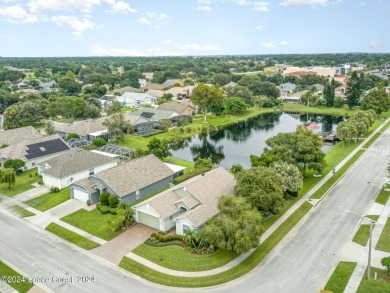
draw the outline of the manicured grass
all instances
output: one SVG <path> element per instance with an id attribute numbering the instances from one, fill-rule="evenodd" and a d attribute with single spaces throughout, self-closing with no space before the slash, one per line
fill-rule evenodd
<path id="1" fill-rule="evenodd" d="M 385 205 L 389 199 L 390 195 L 390 191 L 385 191 L 382 187 L 381 190 L 377 197 L 376 196 L 375 202 L 380 204 Z"/>
<path id="2" fill-rule="evenodd" d="M 24 203 L 36 209 L 41 211 L 45 211 L 54 207 L 70 199 L 70 193 L 69 188 L 65 188 L 56 193 L 47 193 L 38 197 L 29 200 Z"/>
<path id="3" fill-rule="evenodd" d="M 6 276 L 10 278 L 10 279 L 9 283 L 6 278 L 5 280 L 8 285 L 9 285 L 19 292 L 24 293 L 24 292 L 28 292 L 33 286 L 33 284 L 32 283 L 27 281 L 27 278 L 23 281 L 22 277 L 24 277 L 18 273 L 11 268 L 0 261 L 0 277 Z M 15 282 L 12 282 L 12 277 L 15 277 Z"/>
<path id="4" fill-rule="evenodd" d="M 202 255 L 198 255 L 190 253 L 180 246 L 176 245 L 172 245 L 160 247 L 151 246 L 146 244 L 142 244 L 133 250 L 132 252 L 157 264 L 174 270 L 185 271 L 199 271 L 208 270 L 222 266 L 237 257 L 235 253 L 220 249 L 213 253 Z"/>
<path id="5" fill-rule="evenodd" d="M 112 232 L 108 224 L 108 220 L 116 219 L 116 215 L 107 214 L 103 215 L 96 209 L 89 211 L 81 209 L 67 216 L 62 218 L 61 220 L 85 231 L 91 234 L 101 238 L 108 241 L 121 234 L 123 230 Z"/>
<path id="6" fill-rule="evenodd" d="M 379 217 L 379 215 L 367 215 L 366 217 L 371 219 L 375 221 L 375 222 L 378 221 Z"/>
<path id="7" fill-rule="evenodd" d="M 7 196 L 13 196 L 15 195 L 31 189 L 35 187 L 31 184 L 38 182 L 39 178 L 38 176 L 34 176 L 38 169 L 34 169 L 28 170 L 19 175 L 16 176 L 16 184 L 10 187 L 9 189 L 7 185 L 3 184 L 0 185 L 0 194 L 3 194 Z M 31 175 L 33 177 L 30 177 L 30 173 Z"/>
<path id="8" fill-rule="evenodd" d="M 184 174 L 185 174 L 191 171 L 194 167 L 194 162 L 191 162 L 187 161 L 172 157 L 168 157 L 163 160 L 164 162 L 173 164 L 181 166 L 187 168 L 184 170 Z"/>
<path id="9" fill-rule="evenodd" d="M 370 278 L 368 281 L 366 278 L 366 272 L 364 275 L 356 292 L 359 293 L 386 293 L 390 292 L 390 282 L 387 282 L 382 279 L 382 274 L 386 272 L 385 271 L 377 268 L 371 267 L 370 274 Z M 377 280 L 374 279 L 375 275 L 375 271 L 377 274 Z"/>
<path id="10" fill-rule="evenodd" d="M 245 260 L 233 268 L 219 274 L 203 277 L 180 277 L 164 274 L 149 268 L 141 264 L 126 257 L 123 258 L 119 266 L 150 281 L 164 285 L 180 287 L 206 287 L 221 284 L 237 278 L 247 273 L 256 267 L 274 248 L 284 237 L 303 217 L 312 207 L 311 203 L 305 202 L 273 233 Z"/>
<path id="11" fill-rule="evenodd" d="M 378 241 L 375 249 L 387 252 L 390 252 L 390 218 L 388 218 L 385 225 L 383 229 L 380 237 Z"/>
<path id="12" fill-rule="evenodd" d="M 333 292 L 334 293 L 343 293 L 354 270 L 357 264 L 358 263 L 352 262 L 339 262 L 335 270 L 325 286 L 325 290 L 328 290 Z"/>
<path id="13" fill-rule="evenodd" d="M 364 246 L 367 244 L 369 238 L 370 232 L 370 224 L 364 224 L 360 226 L 353 239 L 352 240 L 352 241 L 361 245 Z"/>
<path id="14" fill-rule="evenodd" d="M 74 244 L 84 249 L 89 250 L 97 247 L 101 245 L 84 237 L 80 235 L 61 226 L 54 223 L 50 223 L 45 229 L 50 232 Z"/>
<path id="15" fill-rule="evenodd" d="M 339 169 L 341 170 L 337 170 L 335 175 L 334 175 L 329 179 L 313 194 L 311 198 L 315 199 L 319 199 L 330 189 L 333 184 L 335 184 L 338 179 L 348 170 L 365 151 L 363 150 L 359 150 L 345 165 Z"/>
<path id="16" fill-rule="evenodd" d="M 340 116 L 350 116 L 354 114 L 356 112 L 360 110 L 359 108 L 353 108 L 353 110 L 349 110 L 347 106 L 345 105 L 344 107 L 340 108 L 318 107 L 312 107 L 310 106 L 309 108 L 304 104 L 287 103 L 283 103 L 283 111 L 290 111 L 306 113 L 323 114 L 327 115 Z"/>
<path id="17" fill-rule="evenodd" d="M 16 206 L 12 207 L 12 210 L 18 214 L 19 216 L 23 218 L 24 217 L 34 216 L 35 214 L 19 206 L 14 205 Z"/>

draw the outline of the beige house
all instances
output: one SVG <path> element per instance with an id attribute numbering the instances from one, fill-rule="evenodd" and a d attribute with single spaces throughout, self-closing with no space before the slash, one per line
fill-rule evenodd
<path id="1" fill-rule="evenodd" d="M 177 113 L 181 115 L 190 116 L 194 115 L 195 113 L 195 108 L 192 104 L 184 103 L 163 103 L 159 105 L 157 109 L 162 110 L 168 111 L 172 111 Z"/>

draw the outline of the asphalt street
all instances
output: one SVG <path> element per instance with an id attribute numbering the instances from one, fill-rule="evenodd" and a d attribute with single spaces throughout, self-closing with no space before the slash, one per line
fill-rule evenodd
<path id="1" fill-rule="evenodd" d="M 318 205 L 312 211 L 268 258 L 264 264 L 250 273 L 235 281 L 212 288 L 190 291 L 235 292 L 239 291 L 254 292 L 318 292 L 321 285 L 337 262 L 342 253 L 345 244 L 352 235 L 355 228 L 361 219 L 357 214 L 363 215 L 385 180 L 386 170 L 390 148 L 390 136 L 388 131 L 373 146 L 373 150 L 367 151 L 349 172 L 339 182 L 322 202 Z M 0 210 L 0 224 L 2 237 L 0 237 L 0 257 L 11 263 L 25 273 L 41 282 L 54 292 L 178 292 L 184 290 L 158 286 L 122 271 L 113 265 L 71 245 L 51 234 L 34 227 Z"/>

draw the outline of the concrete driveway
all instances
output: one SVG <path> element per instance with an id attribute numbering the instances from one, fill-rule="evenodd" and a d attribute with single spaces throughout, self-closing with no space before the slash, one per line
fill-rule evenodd
<path id="1" fill-rule="evenodd" d="M 54 217 L 59 219 L 72 213 L 86 206 L 86 203 L 76 199 L 71 199 L 67 201 L 48 210 L 45 213 L 49 214 Z"/>
<path id="2" fill-rule="evenodd" d="M 49 192 L 51 190 L 46 186 L 42 185 L 38 185 L 38 186 L 32 189 L 26 191 L 12 197 L 15 199 L 22 202 L 32 199 Z"/>
<path id="3" fill-rule="evenodd" d="M 133 250 L 135 248 L 140 245 L 146 240 L 150 237 L 151 233 L 158 231 L 153 228 L 146 226 L 142 224 L 137 224 L 124 232 L 112 240 L 101 246 L 91 250 L 90 251 L 99 256 L 117 265 L 119 264 L 123 257 Z"/>

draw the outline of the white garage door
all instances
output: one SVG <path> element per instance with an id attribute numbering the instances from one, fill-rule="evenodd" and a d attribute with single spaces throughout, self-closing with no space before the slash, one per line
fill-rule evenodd
<path id="1" fill-rule="evenodd" d="M 89 193 L 86 192 L 81 190 L 75 189 L 73 190 L 74 196 L 74 198 L 79 200 L 85 202 L 89 199 Z"/>
<path id="2" fill-rule="evenodd" d="M 138 222 L 143 224 L 154 228 L 158 230 L 160 229 L 159 220 L 160 219 L 153 216 L 140 212 L 138 212 Z"/>

